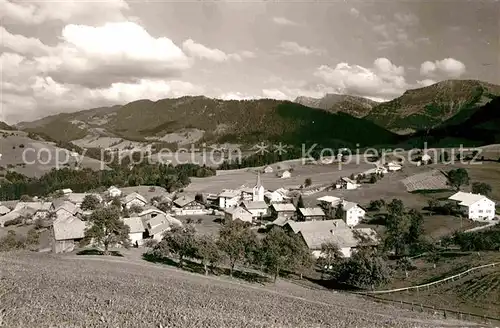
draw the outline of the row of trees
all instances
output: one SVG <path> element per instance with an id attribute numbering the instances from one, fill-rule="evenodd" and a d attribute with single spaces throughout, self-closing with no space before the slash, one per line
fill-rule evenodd
<path id="1" fill-rule="evenodd" d="M 3 182 L 0 186 L 0 200 L 8 200 L 19 199 L 21 195 L 44 196 L 64 188 L 70 188 L 76 192 L 86 192 L 92 190 L 97 190 L 114 185 L 119 187 L 143 185 L 151 185 L 164 187 L 170 192 L 187 186 L 190 182 L 190 177 L 203 177 L 214 175 L 215 171 L 211 168 L 204 166 L 200 166 L 193 164 L 182 164 L 174 166 L 163 164 L 149 164 L 146 163 L 129 167 L 121 166 L 111 170 L 94 171 L 90 169 L 75 170 L 68 168 L 59 169 L 59 170 L 54 169 L 46 174 L 39 178 L 30 178 L 14 172 L 6 172 L 5 179 L 11 183 Z"/>

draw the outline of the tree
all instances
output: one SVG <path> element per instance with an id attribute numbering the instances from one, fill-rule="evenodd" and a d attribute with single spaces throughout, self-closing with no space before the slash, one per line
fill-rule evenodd
<path id="1" fill-rule="evenodd" d="M 102 208 L 99 208 L 92 213 L 89 217 L 90 227 L 85 230 L 85 234 L 84 243 L 88 243 L 91 241 L 104 245 L 104 253 L 108 254 L 109 245 L 110 246 L 118 244 L 128 248 L 130 245 L 130 241 L 129 236 L 130 228 L 120 220 L 120 213 L 118 209 L 114 207 L 106 207 Z"/>
<path id="2" fill-rule="evenodd" d="M 465 169 L 461 168 L 457 168 L 459 169 L 454 169 L 449 171 L 448 174 L 448 182 L 450 186 L 454 187 L 457 191 L 461 189 L 459 188 L 464 185 L 468 185 L 470 180 L 469 177 L 468 173 Z"/>
<path id="3" fill-rule="evenodd" d="M 195 247 L 194 258 L 199 259 L 204 267 L 205 275 L 208 275 L 208 266 L 210 265 L 213 267 L 221 260 L 221 255 L 216 243 L 215 239 L 210 235 L 203 235 L 195 238 Z"/>
<path id="4" fill-rule="evenodd" d="M 264 265 L 268 270 L 274 274 L 274 281 L 276 281 L 280 271 L 286 269 L 291 270 L 295 269 L 308 262 L 303 260 L 307 253 L 310 253 L 307 247 L 298 236 L 294 234 L 292 235 L 287 233 L 282 229 L 274 226 L 268 233 L 262 241 L 262 248 Z"/>
<path id="5" fill-rule="evenodd" d="M 337 244 L 330 242 L 321 245 L 321 252 L 322 256 L 319 259 L 319 261 L 322 266 L 322 271 L 328 271 L 332 269 L 334 263 L 343 257 L 343 256 Z"/>
<path id="6" fill-rule="evenodd" d="M 382 209 L 385 205 L 385 201 L 381 199 L 379 200 L 374 200 L 370 201 L 368 208 L 368 210 L 373 211 L 378 211 Z"/>
<path id="7" fill-rule="evenodd" d="M 343 205 L 342 203 L 339 203 L 336 208 L 335 212 L 335 216 L 334 219 L 341 220 L 342 220 L 344 216 Z"/>
<path id="8" fill-rule="evenodd" d="M 257 244 L 255 232 L 251 231 L 243 222 L 237 221 L 231 221 L 225 224 L 219 231 L 219 238 L 217 244 L 219 248 L 228 258 L 230 267 L 230 276 L 232 276 L 236 263 L 241 262 L 249 258 L 254 251 Z"/>
<path id="9" fill-rule="evenodd" d="M 368 181 L 372 184 L 375 184 L 377 182 L 377 178 L 376 174 L 372 173 L 370 176 L 370 180 Z"/>
<path id="10" fill-rule="evenodd" d="M 33 200 L 31 196 L 25 194 L 21 196 L 20 199 L 21 202 L 32 202 Z"/>
<path id="11" fill-rule="evenodd" d="M 472 185 L 472 192 L 476 194 L 480 194 L 485 196 L 489 196 L 492 191 L 492 188 L 490 184 L 479 182 L 474 182 Z"/>
<path id="12" fill-rule="evenodd" d="M 415 265 L 413 263 L 410 258 L 406 257 L 402 257 L 404 258 L 400 258 L 397 262 L 397 267 L 405 272 L 405 277 L 408 278 L 408 271 L 411 270 L 415 269 Z"/>
<path id="13" fill-rule="evenodd" d="M 429 200 L 428 201 L 428 207 L 429 211 L 434 213 L 434 212 L 439 206 L 439 201 L 435 199 L 431 199 Z"/>
<path id="14" fill-rule="evenodd" d="M 418 243 L 423 233 L 423 215 L 414 209 L 411 209 L 408 213 L 407 215 L 409 216 L 410 223 L 408 231 L 407 239 L 407 243 L 411 245 Z"/>
<path id="15" fill-rule="evenodd" d="M 129 211 L 131 213 L 141 213 L 143 210 L 144 209 L 140 206 L 136 204 L 134 204 L 130 206 Z"/>
<path id="16" fill-rule="evenodd" d="M 196 254 L 197 248 L 196 249 L 195 231 L 194 227 L 190 226 L 183 227 L 175 227 L 169 231 L 165 232 L 164 236 L 161 242 L 157 245 L 156 250 L 161 249 L 168 250 L 168 253 L 163 252 L 163 256 L 167 256 L 173 254 L 177 256 L 179 260 L 179 267 L 183 267 L 183 262 L 185 258 L 194 258 Z"/>
<path id="17" fill-rule="evenodd" d="M 390 270 L 385 261 L 374 251 L 367 248 L 355 252 L 351 257 L 343 260 L 336 268 L 334 275 L 334 279 L 342 283 L 362 288 L 379 286 L 390 281 Z"/>
<path id="18" fill-rule="evenodd" d="M 312 185 L 312 181 L 311 178 L 306 178 L 304 182 L 304 186 L 307 187 L 311 186 Z"/>
<path id="19" fill-rule="evenodd" d="M 387 206 L 388 212 L 386 223 L 386 230 L 385 235 L 384 246 L 386 250 L 394 249 L 396 255 L 400 255 L 405 252 L 406 246 L 406 240 L 407 232 L 409 228 L 409 221 L 407 217 L 404 212 L 404 205 L 401 200 L 397 199 L 393 199 Z"/>
<path id="20" fill-rule="evenodd" d="M 303 199 L 302 195 L 299 195 L 299 197 L 297 203 L 297 208 L 305 208 L 304 200 Z"/>
<path id="21" fill-rule="evenodd" d="M 195 196 L 195 200 L 200 203 L 203 203 L 204 202 L 203 195 L 201 193 L 197 193 Z"/>
<path id="22" fill-rule="evenodd" d="M 85 211 L 88 210 L 94 210 L 99 206 L 100 202 L 99 198 L 97 196 L 90 194 L 91 195 L 86 195 L 83 200 L 81 205 L 81 209 Z"/>
<path id="23" fill-rule="evenodd" d="M 122 208 L 122 204 L 120 199 L 119 197 L 115 197 L 111 199 L 111 206 L 117 207 L 121 209 Z"/>

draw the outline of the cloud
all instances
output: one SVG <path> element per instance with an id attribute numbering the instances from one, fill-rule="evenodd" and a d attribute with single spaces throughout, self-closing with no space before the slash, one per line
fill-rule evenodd
<path id="1" fill-rule="evenodd" d="M 411 13 L 395 13 L 394 16 L 395 20 L 401 24 L 405 26 L 414 26 L 419 24 L 419 18 L 415 15 Z"/>
<path id="2" fill-rule="evenodd" d="M 317 68 L 314 75 L 322 80 L 337 93 L 344 94 L 349 94 L 380 99 L 390 99 L 399 96 L 405 91 L 408 86 L 404 77 L 405 71 L 403 67 L 395 65 L 388 58 L 379 58 L 374 61 L 372 68 L 367 68 L 357 65 L 351 65 L 345 62 L 337 64 L 334 68 L 324 65 Z"/>
<path id="3" fill-rule="evenodd" d="M 189 40 L 184 41 L 182 45 L 183 50 L 191 57 L 208 60 L 216 62 L 224 62 L 230 60 L 242 61 L 244 59 L 249 58 L 253 58 L 257 55 L 250 51 L 242 51 L 238 53 L 228 54 L 221 50 L 217 49 L 213 49 L 206 46 L 202 44 L 198 43 L 191 39 L 187 39 Z"/>
<path id="4" fill-rule="evenodd" d="M 49 55 L 37 57 L 34 59 L 42 71 L 53 77 L 57 81 L 62 83 L 79 84 L 91 87 L 103 87 L 117 81 L 129 83 L 133 83 L 144 77 L 160 78 L 176 77 L 184 70 L 190 67 L 190 61 L 181 49 L 166 37 L 154 38 L 141 26 L 132 22 L 124 22 L 120 23 L 110 23 L 97 27 L 70 24 L 64 27 L 61 38 L 62 42 L 52 49 Z"/>
<path id="5" fill-rule="evenodd" d="M 284 55 L 304 55 L 321 54 L 321 51 L 318 49 L 310 48 L 303 46 L 302 46 L 295 42 L 286 41 L 282 41 L 278 46 L 279 50 L 279 54 L 280 53 Z"/>
<path id="6" fill-rule="evenodd" d="M 261 96 L 251 95 L 245 93 L 237 92 L 226 92 L 228 93 L 224 93 L 216 97 L 217 99 L 228 100 L 247 100 L 258 99 L 262 98 Z"/>
<path id="7" fill-rule="evenodd" d="M 34 38 L 29 38 L 22 35 L 16 35 L 12 34 L 8 31 L 2 26 L 0 26 L 0 34 L 2 37 L 2 41 L 0 45 L 0 48 L 6 48 L 10 50 L 20 54 L 37 55 L 44 55 L 50 52 L 50 48 L 44 44 L 38 39 Z"/>
<path id="8" fill-rule="evenodd" d="M 74 23 L 99 24 L 107 22 L 124 21 L 131 18 L 124 15 L 123 12 L 129 10 L 128 4 L 123 0 L 87 1 L 68 0 L 64 1 L 14 2 L 12 1 L 0 0 L 0 18 L 14 23 L 28 25 L 38 25 L 46 22 L 57 21 L 65 23 L 70 22 Z"/>
<path id="9" fill-rule="evenodd" d="M 466 66 L 461 62 L 455 59 L 451 58 L 444 58 L 446 59 L 436 61 L 434 62 L 430 61 L 426 61 L 421 64 L 420 70 L 420 74 L 423 76 L 432 77 L 438 75 L 443 75 L 450 78 L 458 78 L 464 74 L 466 70 Z"/>
<path id="10" fill-rule="evenodd" d="M 282 91 L 281 91 L 277 89 L 264 89 L 263 88 L 262 93 L 265 98 L 268 98 L 280 100 L 290 100 L 290 97 Z"/>
<path id="11" fill-rule="evenodd" d="M 299 25 L 297 23 L 290 20 L 284 17 L 273 17 L 272 21 L 276 24 L 279 25 L 291 26 L 295 26 Z"/>

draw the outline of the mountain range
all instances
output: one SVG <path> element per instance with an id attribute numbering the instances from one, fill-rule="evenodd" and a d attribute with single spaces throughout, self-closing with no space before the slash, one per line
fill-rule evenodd
<path id="1" fill-rule="evenodd" d="M 452 138 L 467 138 L 476 143 L 483 144 L 497 138 L 486 137 L 483 132 L 499 125 L 492 112 L 499 101 L 491 102 L 496 96 L 500 96 L 500 86 L 474 80 L 447 80 L 430 86 L 406 91 L 403 95 L 390 101 L 379 103 L 358 96 L 329 94 L 320 99 L 299 97 L 293 102 L 269 99 L 249 100 L 222 100 L 199 96 L 191 96 L 155 101 L 139 100 L 123 105 L 97 108 L 78 112 L 54 115 L 32 122 L 21 122 L 15 128 L 55 141 L 71 142 L 83 148 L 132 147 L 148 143 L 177 145 L 196 143 L 217 144 L 226 143 L 251 145 L 261 141 L 280 142 L 292 145 L 300 145 L 304 143 L 316 143 L 326 146 L 367 146 L 404 144 L 425 138 L 437 142 L 450 133 Z M 468 133 L 460 133 L 457 127 L 464 128 L 472 124 L 479 133 L 478 138 Z M 491 116 L 493 120 L 489 128 L 485 127 L 486 122 L 480 121 Z"/>

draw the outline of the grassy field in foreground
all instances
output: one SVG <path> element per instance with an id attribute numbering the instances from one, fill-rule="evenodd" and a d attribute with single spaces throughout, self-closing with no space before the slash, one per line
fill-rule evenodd
<path id="1" fill-rule="evenodd" d="M 58 256 L 47 254 L 16 253 L 3 255 L 0 259 L 3 277 L 0 281 L 0 304 L 10 304 L 4 310 L 2 320 L 6 327 L 96 327 L 232 327 L 442 327 L 464 325 L 464 322 L 434 318 L 429 315 L 402 310 L 367 301 L 352 295 L 307 289 L 283 280 L 274 285 L 249 284 L 229 278 L 197 275 L 175 269 L 138 260 L 96 256 Z"/>

